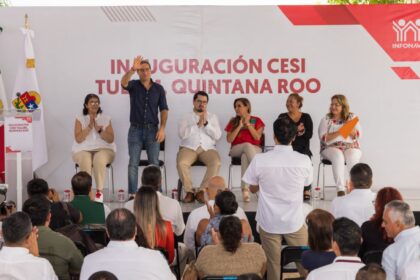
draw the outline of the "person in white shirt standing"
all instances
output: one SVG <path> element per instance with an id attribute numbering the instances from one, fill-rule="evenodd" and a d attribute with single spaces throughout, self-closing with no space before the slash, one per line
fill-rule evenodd
<path id="1" fill-rule="evenodd" d="M 376 194 L 371 191 L 372 179 L 372 171 L 368 164 L 362 163 L 358 163 L 351 168 L 350 173 L 350 180 L 348 184 L 348 188 L 349 194 L 341 197 L 336 197 L 332 202 L 331 211 L 335 218 L 346 217 L 356 222 L 360 226 L 366 221 L 370 219 L 375 212 L 374 205 Z"/>
<path id="2" fill-rule="evenodd" d="M 415 217 L 408 204 L 402 201 L 395 200 L 386 204 L 384 212 L 382 225 L 385 229 L 387 236 L 394 239 L 394 243 L 387 247 L 383 253 L 382 261 L 382 265 L 386 272 L 387 276 L 387 280 L 401 279 L 404 268 L 411 262 L 420 258 L 420 228 L 415 225 Z"/>
<path id="3" fill-rule="evenodd" d="M 190 204 L 195 199 L 201 203 L 204 203 L 204 188 L 208 180 L 212 177 L 218 174 L 221 164 L 221 160 L 219 154 L 216 149 L 216 143 L 220 138 L 222 133 L 217 116 L 207 111 L 207 106 L 209 99 L 208 94 L 203 91 L 198 91 L 193 98 L 193 112 L 184 115 L 179 122 L 178 127 L 178 133 L 181 140 L 180 149 L 177 155 L 177 168 L 179 176 L 185 189 L 186 195 L 183 201 Z M 206 173 L 197 192 L 194 197 L 194 192 L 190 172 L 191 166 L 197 159 L 204 163 L 207 168 Z"/>
<path id="4" fill-rule="evenodd" d="M 250 191 L 254 193 L 260 191 L 256 215 L 256 220 L 259 226 L 259 230 L 262 246 L 267 256 L 268 261 L 267 272 L 267 280 L 278 280 L 280 277 L 280 257 L 282 238 L 286 239 L 288 245 L 299 246 L 307 245 L 308 236 L 306 227 L 304 223 L 302 192 L 303 193 L 304 186 L 309 185 L 312 180 L 313 171 L 312 164 L 308 156 L 293 151 L 291 144 L 295 137 L 297 132 L 297 127 L 293 122 L 286 118 L 279 118 L 273 123 L 275 145 L 274 150 L 265 153 L 257 154 L 251 162 L 242 179 L 242 180 L 250 185 Z"/>
<path id="5" fill-rule="evenodd" d="M 38 257 L 39 253 L 37 241 L 37 237 L 38 231 L 36 227 L 33 227 L 29 216 L 25 213 L 21 212 L 16 212 L 4 220 L 2 224 L 2 232 L 5 243 L 4 247 L 0 250 L 0 279 L 9 279 L 24 280 L 29 279 L 52 280 L 58 279 L 51 265 L 47 259 Z"/>
<path id="6" fill-rule="evenodd" d="M 362 240 L 360 227 L 353 221 L 344 217 L 335 220 L 333 223 L 333 239 L 332 248 L 337 257 L 335 258 L 333 263 L 314 270 L 309 273 L 307 280 L 320 280 L 331 279 L 350 280 L 354 280 L 360 268 L 364 267 L 364 264 L 357 255 L 361 245 Z"/>
<path id="7" fill-rule="evenodd" d="M 158 280 L 156 279 L 169 280 L 174 280 L 176 279 L 170 270 L 166 260 L 162 253 L 158 251 L 140 247 L 136 244 L 135 239 L 138 228 L 134 214 L 126 209 L 120 208 L 112 211 L 106 219 L 106 228 L 108 236 L 111 240 L 105 248 L 86 256 L 82 268 L 80 278 L 82 280 L 87 280 L 90 276 L 96 272 L 105 270 L 112 273 L 119 279 L 130 280 L 139 279 Z"/>

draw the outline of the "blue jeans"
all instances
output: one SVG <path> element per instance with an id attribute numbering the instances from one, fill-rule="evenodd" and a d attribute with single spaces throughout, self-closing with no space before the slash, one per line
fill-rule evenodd
<path id="1" fill-rule="evenodd" d="M 135 194 L 137 190 L 138 186 L 138 169 L 142 150 L 146 150 L 149 163 L 155 165 L 159 166 L 159 159 L 160 143 L 156 141 L 155 137 L 158 130 L 157 126 L 155 127 L 147 127 L 143 128 L 137 127 L 130 125 L 128 136 L 129 163 L 128 168 L 128 190 L 129 194 Z"/>

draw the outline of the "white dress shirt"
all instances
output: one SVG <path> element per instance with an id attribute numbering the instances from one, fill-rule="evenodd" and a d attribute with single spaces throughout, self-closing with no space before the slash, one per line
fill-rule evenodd
<path id="1" fill-rule="evenodd" d="M 114 274 L 118 279 L 129 280 L 146 279 L 150 280 L 159 279 L 176 279 L 170 270 L 169 266 L 163 255 L 158 251 L 140 247 L 133 241 L 110 241 L 106 247 L 91 254 L 85 257 L 81 271 L 80 280 L 87 280 L 93 273 L 104 270 L 108 271 Z"/>
<path id="2" fill-rule="evenodd" d="M 359 257 L 340 256 L 335 258 L 334 262 L 330 264 L 311 271 L 306 279 L 309 280 L 324 280 L 328 279 L 335 280 L 354 280 L 356 275 L 360 268 L 364 267 L 365 265 Z"/>
<path id="3" fill-rule="evenodd" d="M 48 260 L 40 257 L 36 257 L 29 253 L 28 249 L 21 247 L 10 247 L 4 246 L 0 252 L 0 279 L 26 280 L 30 279 L 45 280 L 54 280 L 58 279 L 51 265 Z"/>
<path id="4" fill-rule="evenodd" d="M 194 250 L 195 246 L 195 233 L 197 229 L 199 222 L 203 219 L 209 219 L 210 217 L 208 210 L 206 205 L 200 207 L 193 210 L 188 217 L 184 235 L 184 243 L 189 249 Z M 234 215 L 235 216 L 242 220 L 248 220 L 246 215 L 244 211 L 241 207 L 239 207 Z M 209 205 L 214 206 L 215 200 L 208 200 Z"/>
<path id="5" fill-rule="evenodd" d="M 331 212 L 336 219 L 341 217 L 345 217 L 350 219 L 357 223 L 359 227 L 366 221 L 370 219 L 375 212 L 374 205 L 376 194 L 369 189 L 353 189 L 350 193 L 346 195 L 341 197 L 337 197 L 332 201 L 331 208 Z"/>
<path id="6" fill-rule="evenodd" d="M 407 266 L 405 268 L 403 271 L 402 278 L 400 279 L 405 280 L 420 280 L 420 259 L 418 259 L 412 262 Z"/>
<path id="7" fill-rule="evenodd" d="M 163 219 L 171 222 L 174 234 L 178 236 L 182 235 L 185 228 L 185 224 L 183 218 L 183 213 L 180 205 L 178 201 L 169 197 L 165 196 L 162 193 L 158 192 L 157 193 L 159 201 L 159 206 L 161 214 Z M 134 213 L 134 200 L 131 200 L 125 203 L 124 207 Z"/>
<path id="8" fill-rule="evenodd" d="M 387 276 L 387 280 L 401 279 L 403 269 L 411 262 L 420 258 L 420 229 L 417 225 L 415 227 L 404 230 L 397 235 L 394 239 L 394 243 L 388 246 L 385 250 L 383 254 L 382 261 L 382 265 L 386 272 Z"/>
<path id="9" fill-rule="evenodd" d="M 202 127 L 198 127 L 199 117 L 196 113 L 192 112 L 183 116 L 178 125 L 178 133 L 181 140 L 180 146 L 195 150 L 201 146 L 203 150 L 216 149 L 216 141 L 220 139 L 222 133 L 218 119 L 216 115 L 211 113 L 207 112 L 207 118 L 208 124 Z"/>
<path id="10" fill-rule="evenodd" d="M 242 179 L 245 182 L 251 185 L 259 185 L 259 198 L 256 215 L 256 220 L 258 224 L 264 231 L 274 234 L 285 234 L 295 232 L 301 228 L 304 222 L 302 193 L 305 185 L 309 185 L 312 181 L 313 171 L 312 164 L 308 156 L 294 151 L 291 145 L 276 145 L 273 150 L 265 153 L 257 154 L 251 162 Z"/>

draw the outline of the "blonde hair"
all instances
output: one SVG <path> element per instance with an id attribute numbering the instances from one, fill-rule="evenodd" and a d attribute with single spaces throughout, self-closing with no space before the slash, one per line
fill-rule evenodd
<path id="1" fill-rule="evenodd" d="M 340 94 L 336 94 L 331 97 L 331 101 L 335 99 L 336 99 L 338 103 L 342 106 L 341 119 L 346 121 L 347 120 L 348 120 L 351 114 L 348 101 L 346 97 L 345 96 Z M 333 116 L 331 112 L 331 111 L 327 114 L 328 116 L 328 117 L 332 118 Z"/>
<path id="2" fill-rule="evenodd" d="M 142 186 L 137 192 L 135 196 L 134 203 L 134 214 L 136 218 L 137 223 L 143 232 L 151 248 L 155 248 L 158 242 L 156 239 L 156 233 L 157 229 L 161 236 L 166 238 L 166 232 L 165 223 L 160 213 L 158 197 L 156 191 L 149 187 Z"/>

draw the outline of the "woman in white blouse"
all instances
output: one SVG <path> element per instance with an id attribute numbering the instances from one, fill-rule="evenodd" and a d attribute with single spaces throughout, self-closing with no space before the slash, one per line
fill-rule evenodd
<path id="1" fill-rule="evenodd" d="M 79 166 L 81 171 L 85 171 L 92 175 L 93 168 L 93 176 L 95 179 L 97 192 L 96 193 L 96 200 L 103 201 L 103 190 L 106 172 L 106 165 L 112 163 L 115 156 L 116 147 L 114 141 L 114 134 L 110 117 L 106 115 L 102 114 L 99 97 L 95 94 L 91 94 L 86 95 L 83 107 L 83 114 L 76 116 L 74 132 L 75 140 L 72 149 L 73 155 L 73 159 Z"/>
<path id="2" fill-rule="evenodd" d="M 335 95 L 331 97 L 330 112 L 321 120 L 318 131 L 321 143 L 321 157 L 330 161 L 331 161 L 332 165 L 333 174 L 337 189 L 337 195 L 341 196 L 345 195 L 345 165 L 349 171 L 353 166 L 359 162 L 362 154 L 358 140 L 361 135 L 361 127 L 358 121 L 348 137 L 344 138 L 338 130 L 349 121 L 357 117 L 354 114 L 350 112 L 348 101 L 344 95 Z"/>

